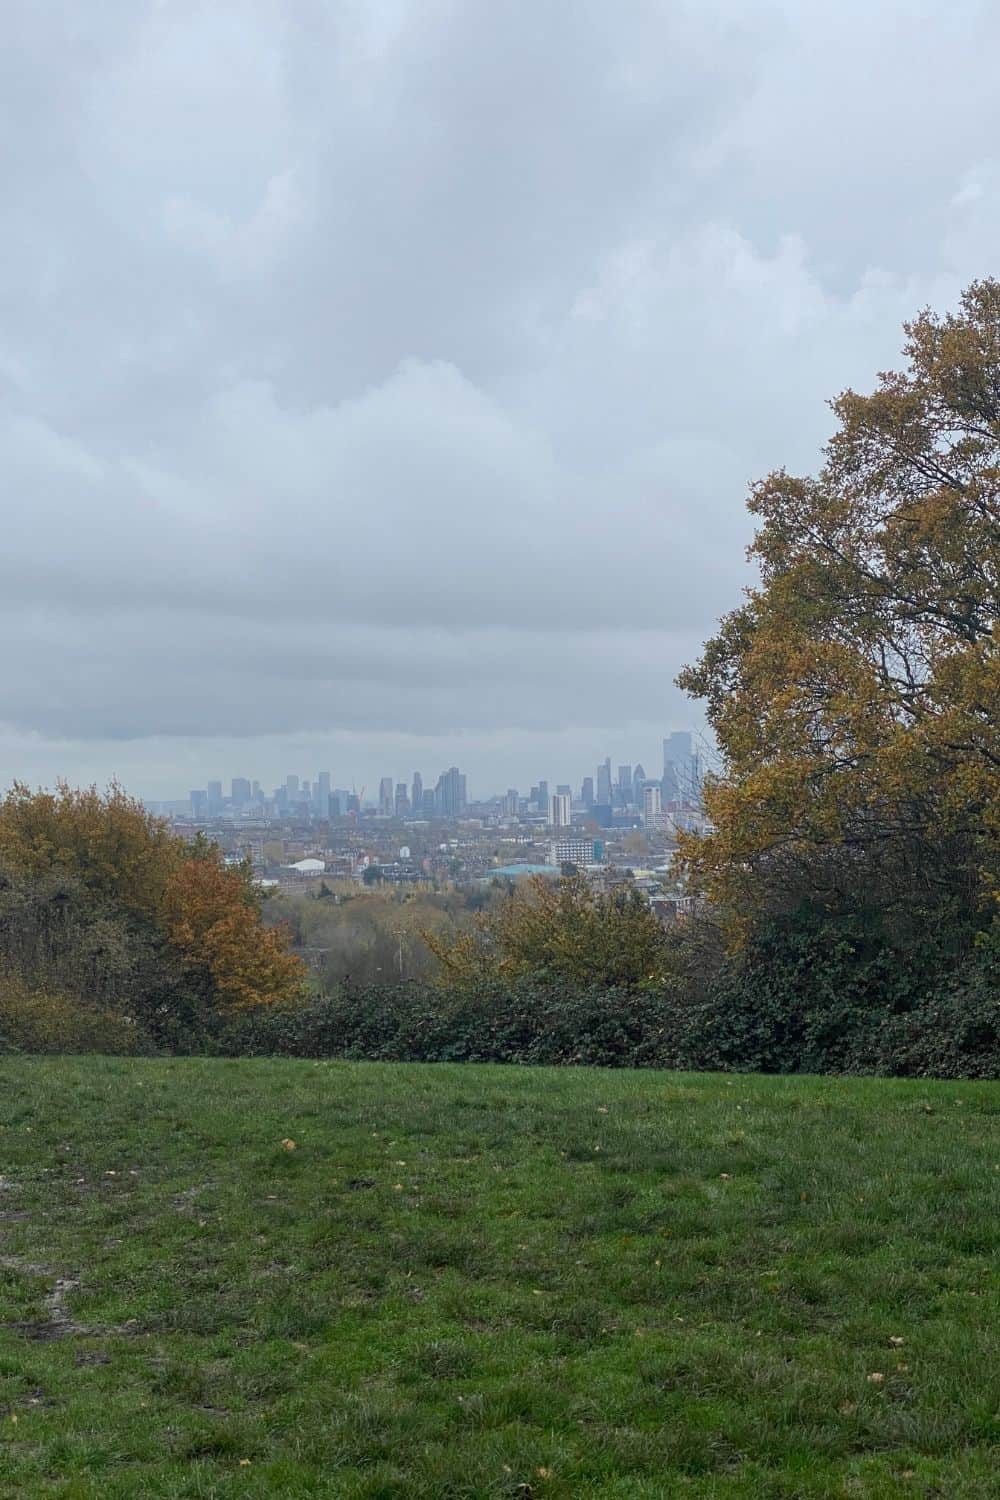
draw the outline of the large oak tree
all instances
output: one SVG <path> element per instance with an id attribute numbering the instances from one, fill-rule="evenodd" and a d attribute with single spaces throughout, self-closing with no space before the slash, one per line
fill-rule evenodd
<path id="1" fill-rule="evenodd" d="M 847 390 L 831 404 L 839 424 L 815 478 L 774 472 L 752 489 L 749 505 L 761 522 L 751 552 L 761 580 L 678 681 L 704 701 L 723 757 L 723 770 L 705 791 L 713 832 L 685 844 L 692 876 L 723 908 L 745 922 L 772 904 L 802 898 L 835 903 L 853 888 L 903 910 L 930 910 L 938 902 L 987 913 L 996 888 L 1000 826 L 1000 659 L 996 629 L 1000 602 L 1000 283 L 989 279 L 968 287 L 957 313 L 942 318 L 927 310 L 906 326 L 906 370 L 882 375 L 870 396 Z"/>

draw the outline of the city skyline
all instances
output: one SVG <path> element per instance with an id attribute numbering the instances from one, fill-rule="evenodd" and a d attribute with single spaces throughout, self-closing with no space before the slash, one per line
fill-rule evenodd
<path id="1" fill-rule="evenodd" d="M 613 770 L 610 755 L 577 782 L 551 782 L 548 777 L 537 777 L 529 787 L 479 793 L 469 789 L 467 775 L 455 765 L 426 780 L 419 767 L 402 779 L 386 774 L 373 783 L 341 785 L 332 770 L 319 770 L 310 776 L 289 771 L 272 786 L 258 778 L 237 775 L 208 778 L 203 787 L 190 788 L 186 797 L 146 799 L 152 805 L 181 815 L 185 810 L 195 819 L 256 814 L 278 817 L 322 818 L 375 811 L 382 819 L 413 819 L 460 816 L 470 806 L 498 805 L 511 816 L 526 812 L 546 816 L 555 827 L 569 827 L 575 808 L 628 809 L 654 817 L 671 801 L 696 800 L 710 755 L 705 739 L 691 729 L 671 731 L 660 740 L 660 755 L 649 772 L 640 761 L 619 763 Z M 655 788 L 655 801 L 650 800 L 650 788 Z"/>

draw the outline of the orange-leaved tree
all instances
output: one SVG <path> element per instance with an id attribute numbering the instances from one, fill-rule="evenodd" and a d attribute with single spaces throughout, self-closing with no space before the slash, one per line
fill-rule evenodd
<path id="1" fill-rule="evenodd" d="M 167 883 L 163 907 L 167 937 L 187 964 L 210 975 L 219 1004 L 228 1009 L 246 1008 L 262 1004 L 294 1000 L 303 991 L 304 969 L 300 960 L 288 950 L 287 932 L 280 927 L 264 927 L 248 865 L 226 866 L 216 846 L 206 845 L 195 849 L 173 871 Z"/>
<path id="2" fill-rule="evenodd" d="M 218 847 L 200 839 L 192 846 L 115 784 L 103 793 L 94 788 L 74 789 L 61 781 L 53 793 L 16 784 L 0 801 L 0 879 L 17 880 L 22 926 L 29 906 L 49 914 L 56 899 L 86 910 L 87 924 L 103 914 L 114 926 L 117 943 L 131 950 L 132 960 L 162 941 L 207 994 L 210 1003 L 221 1010 L 287 1000 L 301 993 L 305 970 L 289 949 L 286 930 L 264 925 L 259 898 L 247 866 L 227 867 Z M 79 940 L 80 923 L 45 919 L 40 928 L 51 952 L 46 958 L 59 959 L 58 947 Z M 0 968 L 5 957 L 0 940 Z M 121 957 L 127 971 L 129 953 Z"/>
<path id="3" fill-rule="evenodd" d="M 684 842 L 689 871 L 720 905 L 746 920 L 782 888 L 832 900 L 849 884 L 878 886 L 877 899 L 929 906 L 941 898 L 968 909 L 983 901 L 1000 871 L 1000 385 L 1000 282 L 973 283 L 955 314 L 941 318 L 926 311 L 906 326 L 906 371 L 882 375 L 871 396 L 847 391 L 831 404 L 839 425 L 815 478 L 774 472 L 751 490 L 750 509 L 761 521 L 752 550 L 761 580 L 678 681 L 704 701 L 723 757 L 723 769 L 705 791 L 712 832 Z"/>

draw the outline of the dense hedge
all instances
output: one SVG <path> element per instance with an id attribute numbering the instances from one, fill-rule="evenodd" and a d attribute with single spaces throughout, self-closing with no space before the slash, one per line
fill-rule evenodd
<path id="1" fill-rule="evenodd" d="M 728 970 L 696 1001 L 671 992 L 639 993 L 597 988 L 573 992 L 528 981 L 485 984 L 458 994 L 423 986 L 384 987 L 343 991 L 298 1009 L 266 1011 L 247 1016 L 216 1040 L 220 1050 L 232 1053 L 357 1059 L 647 1067 L 793 1073 L 797 1072 L 1000 1078 L 1000 968 L 994 953 L 984 953 L 962 974 L 928 996 L 905 1001 L 884 984 L 877 999 L 865 984 L 846 985 L 840 996 L 831 996 L 810 970 L 775 969 L 755 975 L 746 965 Z"/>
<path id="2" fill-rule="evenodd" d="M 580 985 L 535 976 L 510 980 L 483 978 L 452 987 L 424 984 L 344 988 L 304 1003 L 221 1015 L 185 987 L 154 946 L 137 962 L 133 937 L 129 963 L 85 1005 L 64 987 L 71 975 L 53 963 L 44 985 L 0 973 L 0 1051 L 99 1051 L 129 1053 L 196 1053 L 388 1060 L 679 1068 L 697 1070 L 1000 1078 L 1000 927 L 996 924 L 960 953 L 942 950 L 941 928 L 897 946 L 869 922 L 825 924 L 795 915 L 761 931 L 737 959 L 725 959 L 708 929 L 679 934 L 669 977 L 647 989 Z M 80 926 L 80 962 L 88 962 L 98 928 Z M 101 956 L 119 951 L 110 930 L 101 926 Z"/>

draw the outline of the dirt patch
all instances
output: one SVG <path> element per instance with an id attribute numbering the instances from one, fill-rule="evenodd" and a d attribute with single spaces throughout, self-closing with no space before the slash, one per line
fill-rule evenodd
<path id="1" fill-rule="evenodd" d="M 72 1319 L 68 1307 L 68 1294 L 80 1284 L 76 1278 L 58 1276 L 51 1267 L 12 1256 L 0 1256 L 0 1265 L 27 1275 L 54 1278 L 52 1289 L 44 1299 L 48 1316 L 44 1319 L 6 1323 L 1 1326 L 26 1338 L 46 1342 L 75 1334 L 90 1333 L 90 1329 Z"/>

